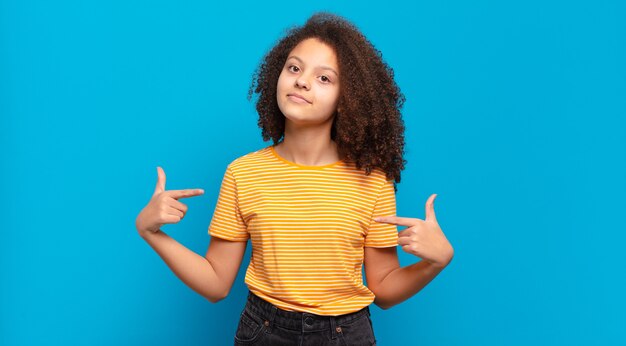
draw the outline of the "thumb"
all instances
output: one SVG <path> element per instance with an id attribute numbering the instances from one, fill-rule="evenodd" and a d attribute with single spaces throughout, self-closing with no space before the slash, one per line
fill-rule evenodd
<path id="1" fill-rule="evenodd" d="M 432 194 L 429 198 L 426 203 L 426 216 L 425 220 L 428 221 L 435 221 L 436 223 L 436 216 L 434 208 L 434 201 L 437 195 L 438 194 Z"/>
<path id="2" fill-rule="evenodd" d="M 156 186 L 153 195 L 155 195 L 164 191 L 165 191 L 166 176 L 163 170 L 159 165 L 157 168 L 158 178 Z"/>

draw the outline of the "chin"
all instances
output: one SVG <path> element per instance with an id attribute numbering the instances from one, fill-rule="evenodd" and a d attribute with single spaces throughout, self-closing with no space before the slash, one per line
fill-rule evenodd
<path id="1" fill-rule="evenodd" d="M 304 125 L 311 124 L 320 124 L 324 123 L 330 119 L 328 118 L 332 118 L 332 115 L 324 116 L 316 116 L 311 113 L 315 113 L 310 109 L 304 108 L 311 105 L 303 105 L 306 107 L 300 107 L 300 105 L 282 104 L 284 105 L 279 104 L 279 109 L 286 119 L 296 124 L 300 124 Z"/>
<path id="2" fill-rule="evenodd" d="M 286 105 L 280 106 L 279 104 L 279 108 L 281 112 L 288 120 L 295 121 L 301 121 L 306 120 L 311 118 L 309 114 L 308 116 L 309 111 L 304 109 L 301 108 L 303 107 L 294 107 L 291 105 Z"/>

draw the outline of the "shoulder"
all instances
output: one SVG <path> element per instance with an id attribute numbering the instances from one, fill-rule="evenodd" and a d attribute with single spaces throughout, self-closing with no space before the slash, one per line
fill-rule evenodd
<path id="1" fill-rule="evenodd" d="M 366 183 L 371 186 L 381 187 L 387 183 L 393 183 L 392 179 L 388 179 L 385 172 L 379 168 L 373 168 L 368 174 L 365 169 L 361 169 L 357 168 L 355 163 L 350 162 L 343 164 L 343 168 L 347 172 L 349 172 L 353 175 L 359 176 L 361 183 Z"/>
<path id="2" fill-rule="evenodd" d="M 248 169 L 252 166 L 257 165 L 261 163 L 266 161 L 268 157 L 271 153 L 270 150 L 270 146 L 266 146 L 238 157 L 229 163 L 227 167 L 233 174 L 239 171 Z"/>

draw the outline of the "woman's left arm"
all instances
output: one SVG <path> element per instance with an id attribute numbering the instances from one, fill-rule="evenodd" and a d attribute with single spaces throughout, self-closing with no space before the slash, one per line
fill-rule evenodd
<path id="1" fill-rule="evenodd" d="M 449 264 L 453 257 L 454 251 L 441 229 L 436 219 L 434 208 L 434 200 L 437 194 L 432 194 L 426 203 L 426 220 L 392 216 L 375 217 L 374 221 L 408 227 L 398 234 L 398 243 L 404 251 L 419 257 L 423 261 L 404 267 L 399 267 L 395 248 L 365 248 L 365 263 L 368 286 L 376 296 L 375 303 L 383 309 L 387 309 L 409 298 L 421 290 Z M 390 269 L 389 263 L 396 263 L 395 268 Z"/>

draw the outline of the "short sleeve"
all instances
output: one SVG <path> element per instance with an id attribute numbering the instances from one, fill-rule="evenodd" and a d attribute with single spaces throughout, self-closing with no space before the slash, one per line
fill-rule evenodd
<path id="1" fill-rule="evenodd" d="M 217 203 L 214 212 L 212 220 L 209 227 L 209 235 L 232 241 L 247 241 L 249 238 L 246 225 L 241 214 L 238 203 L 236 180 L 229 165 L 227 168 L 223 178 Z"/>
<path id="2" fill-rule="evenodd" d="M 372 220 L 364 242 L 364 247 L 386 247 L 397 246 L 398 236 L 397 226 L 393 224 L 381 223 Z M 383 216 L 396 216 L 396 201 L 394 189 L 393 180 L 386 180 L 380 191 L 374 206 L 372 217 Z"/>

